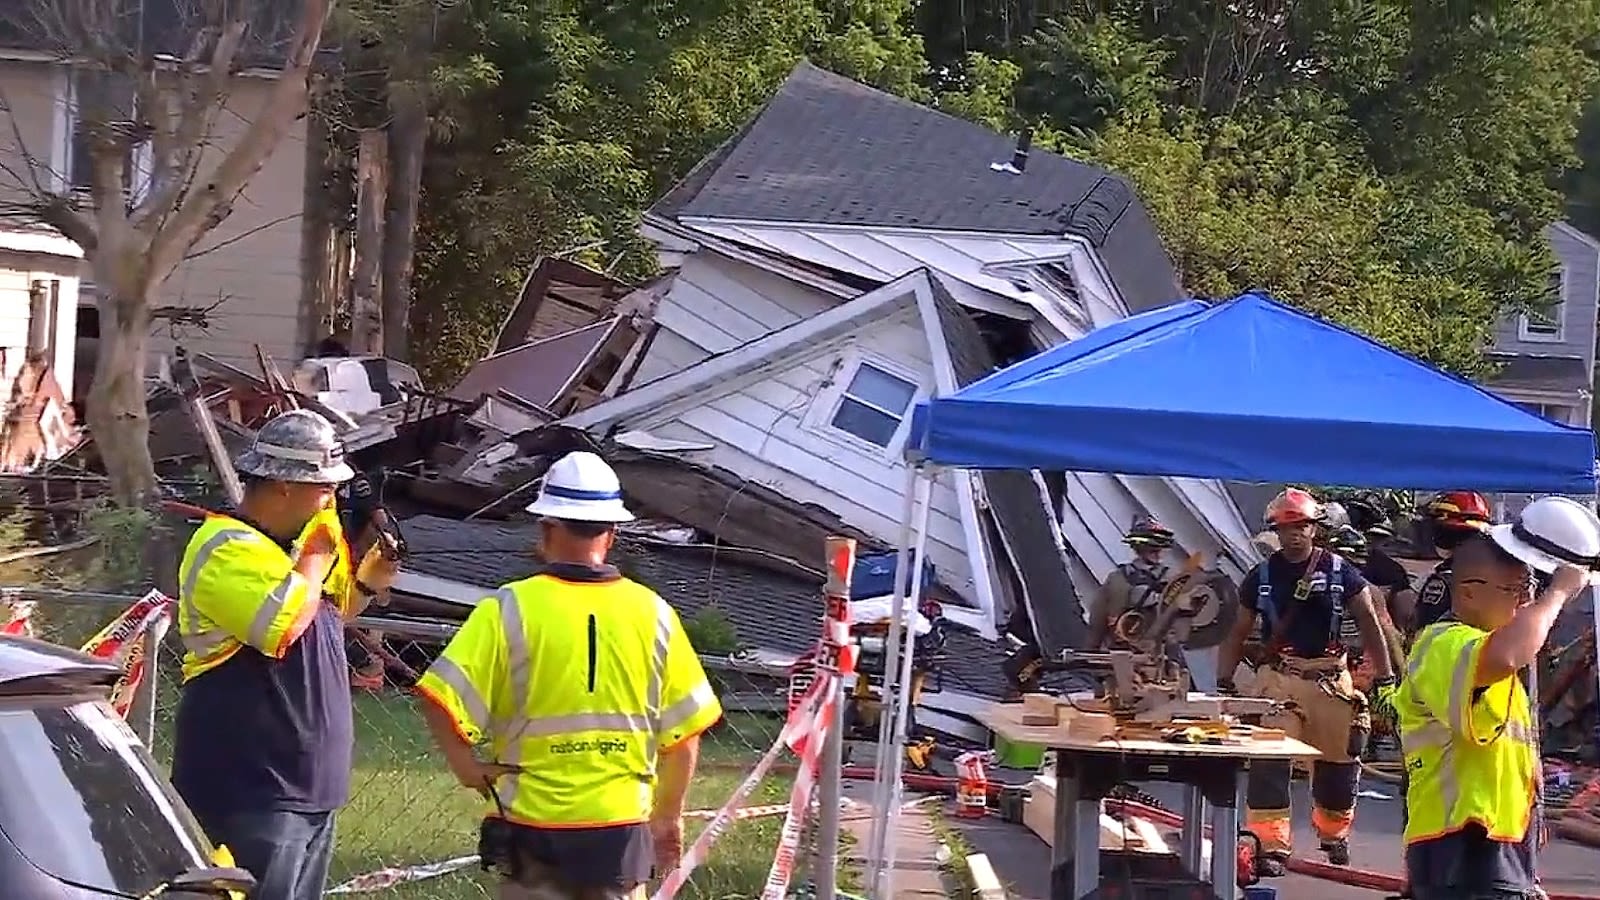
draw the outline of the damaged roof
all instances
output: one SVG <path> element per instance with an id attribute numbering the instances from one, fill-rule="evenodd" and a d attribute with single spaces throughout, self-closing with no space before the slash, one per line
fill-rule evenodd
<path id="1" fill-rule="evenodd" d="M 796 655 L 812 648 L 821 635 L 821 574 L 801 575 L 802 567 L 794 566 L 787 572 L 749 562 L 741 552 L 694 545 L 684 545 L 621 534 L 610 558 L 625 574 L 656 591 L 686 619 L 706 609 L 716 609 L 726 616 L 745 647 Z M 457 520 L 426 515 L 409 518 L 402 523 L 410 550 L 407 568 L 419 574 L 490 588 L 529 576 L 538 564 L 531 551 L 537 539 L 536 525 Z M 957 627 L 952 627 L 947 650 L 950 657 L 945 669 L 945 687 L 990 698 L 1002 696 L 1005 686 L 999 667 L 1004 655 L 999 645 Z"/>
<path id="2" fill-rule="evenodd" d="M 1490 359 L 1501 367 L 1498 373 L 1486 382 L 1492 388 L 1505 388 L 1570 392 L 1589 390 L 1594 374 L 1588 371 L 1583 360 L 1575 357 L 1510 354 L 1491 354 Z"/>
<path id="3" fill-rule="evenodd" d="M 1143 205 L 1126 179 L 1103 169 L 1035 148 L 1019 175 L 993 169 L 992 164 L 1010 162 L 1017 140 L 801 62 L 763 109 L 738 133 L 702 161 L 651 209 L 651 214 L 670 220 L 703 218 L 970 231 L 1018 235 L 1077 235 L 1095 247 L 1128 306 L 1135 313 L 1181 297 L 1177 274 Z"/>
<path id="4" fill-rule="evenodd" d="M 497 352 L 473 365 L 451 391 L 451 396 L 467 402 L 504 390 L 522 401 L 551 409 L 581 372 L 585 364 L 618 323 L 614 317 L 529 342 L 513 349 Z"/>

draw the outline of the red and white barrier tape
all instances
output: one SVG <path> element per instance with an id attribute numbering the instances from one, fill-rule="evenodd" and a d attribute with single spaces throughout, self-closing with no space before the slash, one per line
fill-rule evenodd
<path id="1" fill-rule="evenodd" d="M 152 590 L 113 620 L 82 646 L 82 651 L 96 657 L 119 662 L 124 672 L 111 691 L 111 703 L 120 715 L 126 716 L 145 673 L 145 634 L 171 615 L 172 601 L 159 591 Z"/>
<path id="2" fill-rule="evenodd" d="M 389 867 L 357 876 L 327 890 L 324 895 L 336 895 L 373 892 L 390 888 L 406 883 L 421 881 L 446 875 L 476 865 L 479 861 L 478 855 L 470 855 L 428 864 L 400 867 Z"/>

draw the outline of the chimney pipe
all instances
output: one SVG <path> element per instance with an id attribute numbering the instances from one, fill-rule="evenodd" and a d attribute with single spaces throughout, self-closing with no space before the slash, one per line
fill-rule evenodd
<path id="1" fill-rule="evenodd" d="M 1025 171 L 1031 144 L 1031 127 L 1024 127 L 1018 137 L 1017 144 L 1010 164 L 1012 169 L 1019 173 Z"/>

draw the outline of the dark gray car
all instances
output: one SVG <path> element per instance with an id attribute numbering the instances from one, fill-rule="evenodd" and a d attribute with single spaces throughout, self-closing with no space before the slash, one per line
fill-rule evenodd
<path id="1" fill-rule="evenodd" d="M 5 900 L 85 900 L 105 898 L 192 900 L 229 896 L 230 889 L 248 894 L 251 878 L 239 869 L 213 867 L 213 847 L 139 740 L 106 700 L 121 668 L 106 661 L 48 643 L 0 635 L 0 883 Z"/>

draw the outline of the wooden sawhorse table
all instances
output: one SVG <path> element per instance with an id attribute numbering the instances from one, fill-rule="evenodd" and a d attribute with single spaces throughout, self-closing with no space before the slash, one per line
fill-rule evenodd
<path id="1" fill-rule="evenodd" d="M 1213 893 L 1222 900 L 1235 900 L 1238 892 L 1235 842 L 1240 826 L 1240 807 L 1245 775 L 1252 760 L 1280 761 L 1319 756 L 1313 747 L 1295 739 L 1257 740 L 1233 744 L 1178 744 L 1154 740 L 1084 739 L 1068 734 L 1068 727 L 1022 725 L 1020 704 L 995 704 L 977 718 L 994 732 L 1010 741 L 1045 747 L 1055 752 L 1056 801 L 1052 847 L 1052 900 L 1082 900 L 1093 895 L 1101 884 L 1100 829 L 1101 802 L 1119 783 L 1162 782 L 1186 786 L 1178 861 L 1197 880 L 1209 882 Z M 1209 874 L 1201 872 L 1202 840 L 1207 823 L 1214 836 Z"/>

